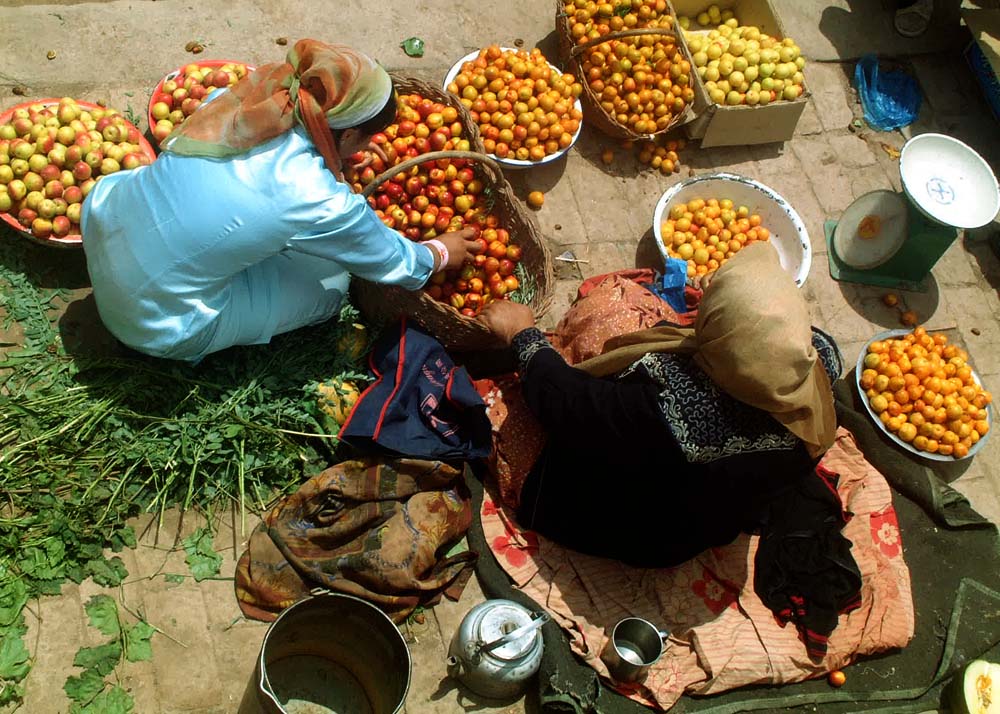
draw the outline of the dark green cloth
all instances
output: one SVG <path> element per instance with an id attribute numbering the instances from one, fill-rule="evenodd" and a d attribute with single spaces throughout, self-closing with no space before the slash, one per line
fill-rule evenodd
<path id="1" fill-rule="evenodd" d="M 873 425 L 859 400 L 859 394 L 853 383 L 853 375 L 836 383 L 834 387 L 839 424 L 852 432 L 858 445 L 870 463 L 883 473 L 894 490 L 922 507 L 932 519 L 944 527 L 953 529 L 968 528 L 992 528 L 991 524 L 973 509 L 965 497 L 942 480 L 941 476 L 929 467 L 927 461 L 918 461 L 898 447 L 880 430 Z"/>
<path id="2" fill-rule="evenodd" d="M 905 649 L 860 660 L 846 669 L 847 684 L 834 690 L 823 679 L 779 687 L 749 687 L 710 697 L 682 697 L 670 711 L 674 714 L 734 714 L 738 712 L 820 711 L 826 714 L 857 712 L 904 714 L 938 708 L 952 675 L 974 658 L 1000 658 L 1000 541 L 995 527 L 974 511 L 964 497 L 942 481 L 933 470 L 902 452 L 877 430 L 856 402 L 856 392 L 849 378 L 835 385 L 839 423 L 851 431 L 867 459 L 883 473 L 896 493 L 894 500 L 912 581 L 916 618 L 915 637 Z M 650 710 L 601 685 L 593 669 L 579 661 L 571 652 L 568 641 L 555 621 L 543 626 L 545 646 L 538 682 L 538 700 L 544 713 L 646 714 Z M 486 544 L 480 519 L 475 517 L 469 533 L 470 547 L 481 554 L 476 569 L 486 595 L 511 599 L 537 610 L 539 605 L 513 587 Z M 481 511 L 483 488 L 477 479 L 469 478 L 477 514 Z"/>

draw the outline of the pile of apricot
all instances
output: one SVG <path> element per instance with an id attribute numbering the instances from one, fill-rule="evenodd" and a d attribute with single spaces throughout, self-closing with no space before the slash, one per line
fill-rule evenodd
<path id="1" fill-rule="evenodd" d="M 987 407 L 992 401 L 991 395 L 975 379 L 965 351 L 948 341 L 944 334 L 930 334 L 921 326 L 897 339 L 880 340 L 871 343 L 864 358 L 860 384 L 872 409 L 890 432 L 919 451 L 963 458 L 978 441 L 988 433 L 990 425 Z"/>
<path id="2" fill-rule="evenodd" d="M 687 263 L 688 278 L 714 272 L 744 247 L 758 241 L 770 240 L 770 231 L 762 225 L 761 216 L 751 213 L 747 206 L 736 206 L 731 199 L 696 199 L 672 206 L 661 224 L 661 239 L 670 257 L 684 259 Z"/>

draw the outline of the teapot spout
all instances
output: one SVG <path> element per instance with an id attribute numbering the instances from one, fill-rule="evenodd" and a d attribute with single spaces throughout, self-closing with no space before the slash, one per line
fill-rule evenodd
<path id="1" fill-rule="evenodd" d="M 462 660 L 455 656 L 449 656 L 446 660 L 446 672 L 449 677 L 457 679 L 461 677 L 465 672 L 465 668 Z"/>

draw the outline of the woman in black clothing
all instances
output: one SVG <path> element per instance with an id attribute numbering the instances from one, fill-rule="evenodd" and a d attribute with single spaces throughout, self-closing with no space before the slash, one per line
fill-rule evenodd
<path id="1" fill-rule="evenodd" d="M 836 426 L 830 382 L 840 376 L 841 361 L 833 339 L 810 327 L 808 308 L 769 245 L 749 246 L 719 271 L 703 296 L 695 328 L 660 327 L 610 340 L 602 355 L 575 367 L 568 365 L 535 327 L 530 309 L 506 301 L 489 306 L 480 319 L 516 353 L 524 399 L 545 430 L 548 442 L 522 486 L 518 522 L 574 550 L 657 568 L 679 564 L 708 548 L 730 543 L 740 532 L 758 531 L 769 521 L 775 502 L 816 496 L 839 516 L 839 500 L 830 498 L 830 487 L 814 476 L 817 459 L 833 442 Z"/>

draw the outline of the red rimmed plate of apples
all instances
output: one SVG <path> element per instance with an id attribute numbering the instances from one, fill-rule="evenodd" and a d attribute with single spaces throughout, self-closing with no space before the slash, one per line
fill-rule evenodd
<path id="1" fill-rule="evenodd" d="M 126 120 L 117 110 L 66 97 L 61 99 L 48 98 L 20 104 L 0 113 L 0 218 L 21 234 L 37 242 L 50 246 L 73 247 L 83 244 L 79 224 L 83 201 L 99 177 L 149 164 L 156 158 L 154 149 L 135 126 Z"/>

